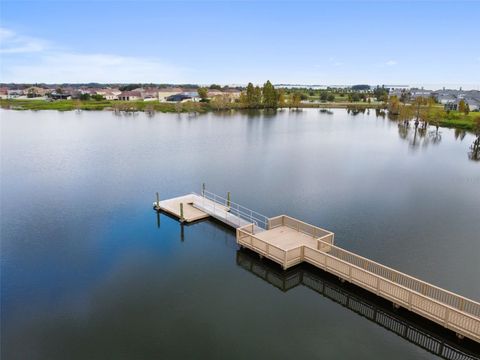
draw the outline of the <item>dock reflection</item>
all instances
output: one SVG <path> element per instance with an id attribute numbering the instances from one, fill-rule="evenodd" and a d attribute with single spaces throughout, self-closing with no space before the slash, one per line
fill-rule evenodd
<path id="1" fill-rule="evenodd" d="M 274 263 L 266 259 L 260 259 L 258 255 L 247 249 L 239 249 L 236 254 L 236 262 L 238 266 L 246 270 L 272 285 L 284 293 L 300 285 L 307 287 L 327 298 L 370 320 L 410 342 L 442 358 L 450 360 L 461 360 L 480 359 L 480 344 L 468 339 L 458 340 L 454 333 L 438 325 L 404 309 L 394 309 L 392 303 L 374 295 L 354 285 L 347 283 L 343 283 L 336 277 L 319 269 L 304 263 L 288 270 L 284 271 Z"/>

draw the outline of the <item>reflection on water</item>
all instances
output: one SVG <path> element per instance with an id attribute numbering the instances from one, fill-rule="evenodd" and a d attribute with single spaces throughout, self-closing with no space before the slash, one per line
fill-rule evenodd
<path id="1" fill-rule="evenodd" d="M 302 264 L 288 270 L 284 271 L 276 264 L 266 259 L 260 259 L 257 254 L 247 249 L 239 249 L 236 254 L 237 265 L 255 275 L 284 292 L 288 291 L 300 285 L 306 286 L 323 296 L 347 308 L 352 311 L 432 353 L 445 359 L 452 360 L 463 359 L 461 360 L 477 359 L 480 352 L 480 344 L 468 339 L 461 341 L 451 332 L 404 309 L 394 309 L 391 303 L 372 294 L 354 285 L 343 282 L 334 276 L 307 264 Z"/>
<path id="2" fill-rule="evenodd" d="M 231 190 L 233 199 L 269 216 L 285 213 L 335 231 L 338 245 L 473 299 L 480 299 L 479 277 L 478 206 L 480 195 L 478 163 L 468 160 L 467 151 L 476 159 L 475 135 L 441 127 L 436 147 L 430 131 L 413 125 L 401 130 L 382 113 L 331 109 L 333 115 L 316 109 L 286 110 L 273 113 L 257 111 L 192 114 L 151 114 L 139 112 L 106 112 L 0 111 L 1 203 L 1 359 L 181 358 L 210 358 L 292 357 L 338 359 L 429 359 L 435 356 L 303 287 L 283 294 L 237 267 L 235 233 L 210 221 L 188 226 L 152 213 L 151 204 L 159 190 L 162 200 L 200 188 L 202 181 L 221 194 Z M 429 142 L 425 151 L 408 151 L 410 143 Z M 293 332 L 278 331 L 285 328 L 297 329 Z"/>
<path id="3" fill-rule="evenodd" d="M 479 161 L 480 159 L 480 134 L 474 141 L 470 148 L 469 157 L 471 160 L 475 161 Z"/>
<path id="4" fill-rule="evenodd" d="M 408 142 L 410 147 L 414 149 L 421 147 L 426 147 L 430 145 L 436 145 L 440 143 L 442 139 L 442 134 L 441 130 L 437 126 L 434 131 L 431 126 L 423 122 L 404 120 L 406 121 L 398 122 L 398 129 L 399 137 L 404 140 Z"/>

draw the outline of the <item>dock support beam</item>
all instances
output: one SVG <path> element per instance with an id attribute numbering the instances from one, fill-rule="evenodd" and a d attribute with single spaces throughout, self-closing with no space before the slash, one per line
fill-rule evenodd
<path id="1" fill-rule="evenodd" d="M 227 192 L 227 207 L 230 207 L 231 199 L 231 193 L 229 192 Z"/>
<path id="2" fill-rule="evenodd" d="M 160 201 L 159 194 L 160 193 L 156 192 L 156 204 L 158 208 L 160 204 L 159 205 Z"/>
<path id="3" fill-rule="evenodd" d="M 206 187 L 204 182 L 202 185 L 202 196 L 205 196 L 205 191 Z"/>
<path id="4" fill-rule="evenodd" d="M 185 221 L 184 214 L 184 212 L 183 203 L 180 203 L 180 221 L 183 222 Z"/>

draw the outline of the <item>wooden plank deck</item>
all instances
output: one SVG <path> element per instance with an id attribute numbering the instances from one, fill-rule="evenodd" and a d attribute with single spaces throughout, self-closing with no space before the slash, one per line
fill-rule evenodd
<path id="1" fill-rule="evenodd" d="M 192 222 L 203 219 L 208 218 L 209 214 L 197 208 L 192 205 L 196 195 L 191 194 L 161 201 L 157 204 L 156 202 L 153 204 L 155 209 L 163 211 L 172 215 L 180 219 L 181 218 L 180 209 L 180 204 L 183 203 L 184 220 L 187 222 Z"/>

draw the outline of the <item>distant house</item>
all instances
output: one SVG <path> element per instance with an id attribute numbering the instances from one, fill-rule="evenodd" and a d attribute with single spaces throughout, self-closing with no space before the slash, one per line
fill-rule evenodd
<path id="1" fill-rule="evenodd" d="M 438 102 L 444 105 L 446 104 L 455 103 L 457 99 L 455 95 L 449 94 L 441 93 L 436 98 Z"/>
<path id="2" fill-rule="evenodd" d="M 209 98 L 213 98 L 217 96 L 221 96 L 225 94 L 223 91 L 217 90 L 208 90 L 207 97 Z"/>
<path id="3" fill-rule="evenodd" d="M 191 100 L 191 97 L 185 94 L 181 93 L 179 94 L 175 94 L 167 97 L 166 100 L 166 101 L 173 102 L 179 102 L 189 100 Z"/>
<path id="4" fill-rule="evenodd" d="M 7 91 L 7 98 L 16 98 L 24 95 L 24 91 L 20 89 L 10 89 L 8 90 Z"/>
<path id="5" fill-rule="evenodd" d="M 8 97 L 8 89 L 6 88 L 0 88 L 0 99 L 7 99 Z"/>
<path id="6" fill-rule="evenodd" d="M 465 98 L 466 105 L 467 104 L 468 104 L 470 111 L 480 111 L 480 100 L 472 98 Z"/>
<path id="7" fill-rule="evenodd" d="M 69 93 L 53 91 L 54 92 L 50 93 L 50 97 L 55 100 L 68 100 L 72 98 L 72 97 L 71 93 Z"/>
<path id="8" fill-rule="evenodd" d="M 207 95 L 209 99 L 213 99 L 217 98 L 217 99 L 221 98 L 226 100 L 228 102 L 233 102 L 240 97 L 241 92 L 239 90 L 235 89 L 225 89 L 221 91 L 219 90 L 209 90 Z"/>
<path id="9" fill-rule="evenodd" d="M 411 98 L 415 99 L 418 98 L 428 98 L 432 96 L 432 91 L 428 90 L 420 89 L 411 89 L 410 92 Z"/>
<path id="10" fill-rule="evenodd" d="M 229 88 L 231 89 L 227 89 L 223 90 L 223 93 L 228 94 L 228 95 L 232 101 L 233 101 L 240 98 L 241 92 L 240 90 L 233 88 Z"/>
<path id="11" fill-rule="evenodd" d="M 171 87 L 173 88 L 165 88 L 159 89 L 157 94 L 158 98 L 159 101 L 162 102 L 168 101 L 167 98 L 173 96 L 173 95 L 177 95 L 183 92 L 184 91 L 180 88 L 175 88 Z"/>
<path id="12" fill-rule="evenodd" d="M 457 102 L 453 101 L 452 101 L 444 104 L 444 110 L 449 111 L 456 111 L 458 107 L 458 106 Z"/>
<path id="13" fill-rule="evenodd" d="M 41 88 L 39 87 L 33 86 L 24 90 L 24 94 L 26 94 L 28 98 L 42 97 L 46 95 L 48 91 L 48 89 Z"/>
<path id="14" fill-rule="evenodd" d="M 200 97 L 196 91 L 194 92 L 185 92 L 178 94 L 172 95 L 166 98 L 166 101 L 175 102 L 191 101 L 196 102 L 200 101 Z"/>
<path id="15" fill-rule="evenodd" d="M 125 92 L 121 92 L 118 96 L 118 99 L 124 101 L 133 101 L 142 100 L 142 96 L 141 92 L 137 91 L 123 91 Z"/>
<path id="16" fill-rule="evenodd" d="M 118 90 L 114 89 L 101 89 L 95 92 L 97 93 L 95 94 L 103 96 L 106 100 L 118 100 L 118 97 L 122 92 Z"/>
<path id="17" fill-rule="evenodd" d="M 143 100 L 146 101 L 154 101 L 158 100 L 158 90 L 156 89 L 146 89 L 142 92 L 141 92 Z"/>

